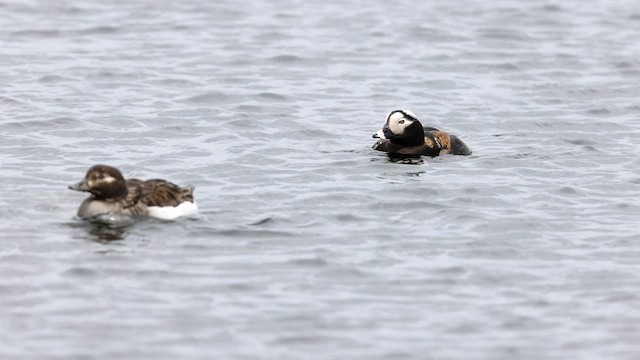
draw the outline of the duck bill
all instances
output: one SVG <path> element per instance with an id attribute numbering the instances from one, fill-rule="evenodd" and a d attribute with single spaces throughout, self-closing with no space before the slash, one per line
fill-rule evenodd
<path id="1" fill-rule="evenodd" d="M 90 190 L 88 186 L 85 181 L 86 180 L 83 180 L 81 181 L 69 186 L 68 188 L 72 190 L 78 191 L 82 191 L 87 192 Z"/>
<path id="2" fill-rule="evenodd" d="M 380 129 L 379 131 L 372 136 L 373 138 L 386 139 L 387 139 L 384 133 L 384 129 Z"/>

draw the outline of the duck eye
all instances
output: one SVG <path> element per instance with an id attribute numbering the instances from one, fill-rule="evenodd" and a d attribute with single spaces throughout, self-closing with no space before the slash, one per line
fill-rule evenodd
<path id="1" fill-rule="evenodd" d="M 405 120 L 403 119 L 399 121 L 399 124 L 404 124 L 405 122 Z"/>

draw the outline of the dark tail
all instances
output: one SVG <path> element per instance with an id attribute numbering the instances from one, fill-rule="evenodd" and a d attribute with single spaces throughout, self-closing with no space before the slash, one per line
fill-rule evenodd
<path id="1" fill-rule="evenodd" d="M 472 152 L 468 146 L 461 140 L 456 136 L 454 135 L 450 135 L 451 147 L 451 153 L 455 155 L 470 155 L 473 153 Z"/>

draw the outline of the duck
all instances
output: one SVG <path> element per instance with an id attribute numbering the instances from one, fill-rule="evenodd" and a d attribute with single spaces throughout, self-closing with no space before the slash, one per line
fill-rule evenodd
<path id="1" fill-rule="evenodd" d="M 99 164 L 91 167 L 86 173 L 85 177 L 77 183 L 68 187 L 72 190 L 91 193 L 89 197 L 82 202 L 77 212 L 78 217 L 85 219 L 103 215 L 117 215 L 146 216 L 166 220 L 174 220 L 181 217 L 192 217 L 198 214 L 198 208 L 193 195 L 194 187 L 181 187 L 165 180 L 159 179 L 153 179 L 145 181 L 133 178 L 125 180 L 121 172 L 115 167 Z"/>
<path id="2" fill-rule="evenodd" d="M 396 155 L 412 157 L 418 157 L 423 155 L 433 157 L 445 154 L 462 155 L 471 155 L 472 152 L 468 146 L 456 136 L 433 127 L 423 127 L 415 114 L 408 110 L 394 110 L 387 115 L 385 125 L 372 137 L 379 139 L 373 146 L 374 150 L 382 151 Z"/>

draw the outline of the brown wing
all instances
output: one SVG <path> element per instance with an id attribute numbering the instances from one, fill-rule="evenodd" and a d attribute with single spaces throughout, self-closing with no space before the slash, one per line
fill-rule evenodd
<path id="1" fill-rule="evenodd" d="M 439 145 L 440 149 L 440 154 L 449 153 L 455 155 L 470 155 L 473 153 L 466 144 L 455 135 L 451 135 L 443 131 L 438 130 L 430 131 L 429 132 L 434 139 Z"/>
<path id="2" fill-rule="evenodd" d="M 138 204 L 143 194 L 143 186 L 144 182 L 138 179 L 127 179 L 126 182 L 128 192 L 125 200 L 124 209 L 132 208 Z"/>
<path id="3" fill-rule="evenodd" d="M 432 128 L 428 128 L 429 130 L 425 132 L 425 145 L 433 150 L 435 155 L 430 156 L 435 156 L 444 154 L 463 155 L 471 155 L 472 152 L 465 143 L 456 136 L 448 134 L 447 132 Z"/>
<path id="4" fill-rule="evenodd" d="M 425 135 L 425 145 L 430 148 L 435 149 L 439 148 L 438 147 L 438 146 L 434 139 L 430 136 Z"/>
<path id="5" fill-rule="evenodd" d="M 144 181 L 142 191 L 142 196 L 141 201 L 148 206 L 158 206 L 162 207 L 167 206 L 177 206 L 184 202 L 193 202 L 193 188 L 183 188 L 164 180 L 158 179 L 154 179 L 150 180 Z"/>
<path id="6" fill-rule="evenodd" d="M 433 157 L 439 156 L 444 150 L 440 139 L 443 132 L 438 130 L 434 128 L 429 128 L 430 130 L 425 132 L 424 140 L 425 142 L 423 153 L 425 155 Z"/>
<path id="7" fill-rule="evenodd" d="M 437 146 L 440 150 L 440 153 L 450 153 L 451 151 L 451 142 L 449 134 L 443 131 L 437 130 L 433 130 L 435 131 L 430 131 L 430 133 L 433 137 L 437 144 Z"/>
<path id="8" fill-rule="evenodd" d="M 434 149 L 438 147 L 440 148 L 440 154 L 450 153 L 456 155 L 470 155 L 473 153 L 466 144 L 456 136 L 452 135 L 433 127 L 424 127 L 425 133 L 425 141 L 428 146 L 432 147 L 427 139 L 430 137 L 437 142 L 440 146 L 433 146 Z"/>

